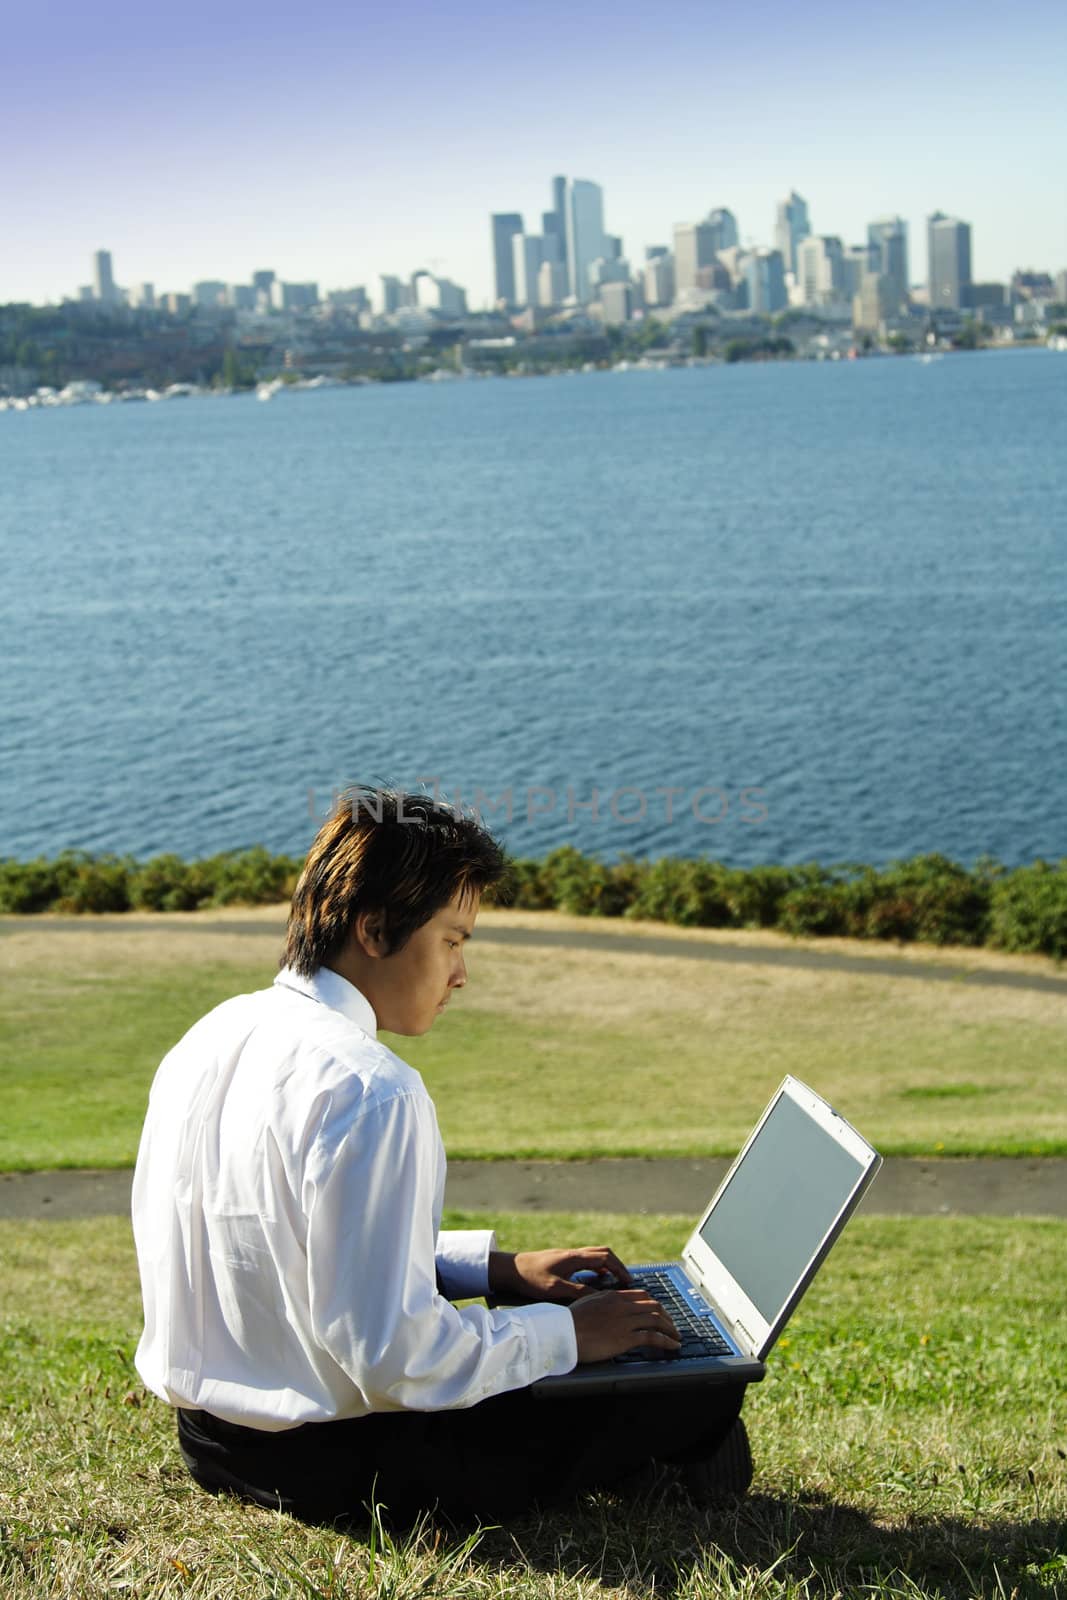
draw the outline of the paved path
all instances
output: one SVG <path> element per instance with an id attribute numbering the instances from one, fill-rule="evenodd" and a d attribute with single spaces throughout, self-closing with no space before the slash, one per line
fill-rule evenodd
<path id="1" fill-rule="evenodd" d="M 727 1160 L 669 1160 L 607 1159 L 569 1162 L 495 1161 L 449 1163 L 447 1205 L 477 1211 L 585 1211 L 689 1214 L 696 1218 L 728 1167 Z M 862 1203 L 867 1214 L 946 1215 L 1032 1215 L 1067 1216 L 1067 1159 L 924 1159 L 890 1158 Z M 0 1174 L 0 1218 L 65 1218 L 129 1213 L 131 1172 L 123 1171 L 63 1171 Z"/>

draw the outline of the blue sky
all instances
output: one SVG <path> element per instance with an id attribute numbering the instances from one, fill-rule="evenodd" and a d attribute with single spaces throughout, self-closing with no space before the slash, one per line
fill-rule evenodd
<path id="1" fill-rule="evenodd" d="M 775 201 L 793 187 L 809 200 L 814 228 L 858 242 L 870 217 L 897 212 L 910 222 L 912 279 L 925 276 L 924 216 L 936 207 L 973 223 L 975 276 L 1003 280 L 1016 266 L 1067 267 L 1067 6 L 1052 0 L 1021 0 L 1011 8 L 987 3 L 839 0 L 652 6 L 645 0 L 448 5 L 281 4 L 235 0 L 222 14 L 195 0 L 164 14 L 144 4 L 25 0 L 4 31 L 10 51 L 0 112 L 4 159 L 0 300 L 57 298 L 89 280 L 92 251 L 111 248 L 118 282 L 182 290 L 199 277 L 243 281 L 258 267 L 337 288 L 427 266 L 466 284 L 476 305 L 491 294 L 488 212 L 519 209 L 537 227 L 553 172 L 595 179 L 606 188 L 606 220 L 636 262 L 647 244 L 670 241 L 671 225 L 728 204 L 747 242 L 771 243 Z"/>

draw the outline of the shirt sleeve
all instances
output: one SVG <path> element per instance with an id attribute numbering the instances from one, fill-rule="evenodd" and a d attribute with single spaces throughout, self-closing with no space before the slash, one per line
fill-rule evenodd
<path id="1" fill-rule="evenodd" d="M 400 1092 L 357 1113 L 337 1139 L 322 1132 L 308 1154 L 304 1200 L 308 1224 L 308 1278 L 312 1329 L 317 1345 L 346 1373 L 371 1411 L 461 1409 L 496 1393 L 527 1386 L 540 1377 L 571 1370 L 577 1359 L 573 1320 L 566 1307 L 544 1304 L 492 1310 L 478 1305 L 457 1308 L 438 1291 L 434 1206 L 438 1134 L 431 1102 L 418 1092 Z M 471 1250 L 484 1262 L 490 1245 L 458 1246 L 458 1260 L 445 1233 L 446 1275 L 454 1285 L 472 1266 Z"/>
<path id="2" fill-rule="evenodd" d="M 488 1268 L 489 1253 L 497 1248 L 495 1232 L 485 1230 L 454 1230 L 438 1232 L 436 1248 L 436 1264 L 439 1283 L 444 1293 L 450 1300 L 485 1294 L 489 1291 Z"/>

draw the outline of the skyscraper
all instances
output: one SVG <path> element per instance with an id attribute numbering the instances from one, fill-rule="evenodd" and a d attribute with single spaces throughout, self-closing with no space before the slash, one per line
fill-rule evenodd
<path id="1" fill-rule="evenodd" d="M 967 306 L 972 277 L 971 250 L 971 228 L 969 224 L 935 211 L 928 219 L 927 229 L 928 247 L 928 296 L 931 310 L 944 309 L 961 309 Z"/>
<path id="2" fill-rule="evenodd" d="M 411 288 L 395 275 L 380 275 L 381 290 L 380 297 L 382 314 L 388 315 L 411 305 Z"/>
<path id="3" fill-rule="evenodd" d="M 710 223 L 675 224 L 673 232 L 674 238 L 675 288 L 678 295 L 698 287 L 698 270 L 713 265 L 716 258 L 716 228 Z"/>
<path id="4" fill-rule="evenodd" d="M 542 235 L 518 233 L 512 236 L 511 242 L 513 255 L 513 286 L 512 303 L 520 307 L 527 307 L 536 304 L 538 300 L 538 276 L 544 256 Z"/>
<path id="5" fill-rule="evenodd" d="M 846 278 L 843 246 L 839 236 L 809 236 L 799 240 L 796 253 L 796 278 L 802 292 L 804 303 L 810 306 L 829 305 L 846 297 Z"/>
<path id="6" fill-rule="evenodd" d="M 112 259 L 110 251 L 100 250 L 93 255 L 93 278 L 94 298 L 104 304 L 114 304 L 117 298 L 112 269 Z"/>
<path id="7" fill-rule="evenodd" d="M 537 288 L 537 302 L 540 306 L 548 308 L 560 305 L 567 293 L 566 267 L 562 260 L 545 259 L 542 263 L 538 273 Z"/>
<path id="8" fill-rule="evenodd" d="M 727 208 L 715 208 L 708 213 L 705 226 L 712 230 L 712 248 L 716 255 L 720 251 L 739 245 L 739 234 L 736 219 L 733 213 Z"/>
<path id="9" fill-rule="evenodd" d="M 565 176 L 557 175 L 551 180 L 552 194 L 552 210 L 543 214 L 543 232 L 545 236 L 555 235 L 560 240 L 560 260 L 567 266 L 568 205 L 567 180 Z"/>
<path id="10" fill-rule="evenodd" d="M 503 213 L 491 215 L 491 225 L 494 271 L 495 301 L 510 305 L 516 304 L 516 289 L 514 273 L 512 238 L 523 231 L 523 220 L 521 215 L 516 213 Z"/>
<path id="11" fill-rule="evenodd" d="M 748 289 L 748 302 L 750 311 L 763 314 L 772 314 L 785 308 L 787 301 L 783 256 L 778 249 L 759 249 L 748 254 L 744 259 L 745 273 Z"/>
<path id="12" fill-rule="evenodd" d="M 592 297 L 589 269 L 595 261 L 607 255 L 603 221 L 603 191 L 599 185 L 588 180 L 576 179 L 570 183 L 567 211 L 567 262 L 571 291 L 580 304 L 587 304 Z"/>
<path id="13" fill-rule="evenodd" d="M 846 297 L 851 299 L 860 293 L 863 280 L 871 272 L 872 250 L 867 244 L 846 247 L 844 253 L 844 287 Z"/>
<path id="14" fill-rule="evenodd" d="M 674 298 L 675 289 L 673 257 L 664 249 L 658 247 L 658 253 L 648 258 L 644 271 L 644 290 L 647 303 L 651 306 L 663 306 L 671 304 Z"/>
<path id="15" fill-rule="evenodd" d="M 878 219 L 870 223 L 867 230 L 870 271 L 889 280 L 898 305 L 903 303 L 908 299 L 909 279 L 907 224 L 900 216 Z"/>
<path id="16" fill-rule="evenodd" d="M 787 197 L 778 203 L 776 216 L 775 235 L 776 245 L 782 256 L 786 271 L 797 274 L 797 250 L 802 240 L 810 235 L 811 231 L 807 202 L 792 190 Z"/>

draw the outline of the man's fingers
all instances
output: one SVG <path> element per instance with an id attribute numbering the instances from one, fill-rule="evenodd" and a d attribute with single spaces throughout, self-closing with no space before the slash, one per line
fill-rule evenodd
<path id="1" fill-rule="evenodd" d="M 594 1291 L 578 1297 L 571 1308 L 574 1317 L 580 1361 L 608 1359 L 615 1355 L 644 1346 L 672 1353 L 678 1352 L 680 1342 L 671 1320 L 662 1307 L 643 1290 L 618 1288 L 610 1291 Z"/>
<path id="2" fill-rule="evenodd" d="M 655 1330 L 643 1330 L 640 1336 L 636 1337 L 632 1347 L 649 1346 L 665 1348 L 674 1350 L 680 1347 L 681 1340 L 676 1336 Z"/>
<path id="3" fill-rule="evenodd" d="M 590 1247 L 581 1253 L 586 1258 L 583 1265 L 611 1276 L 625 1284 L 629 1284 L 631 1280 L 628 1270 L 612 1249 L 603 1247 Z"/>

